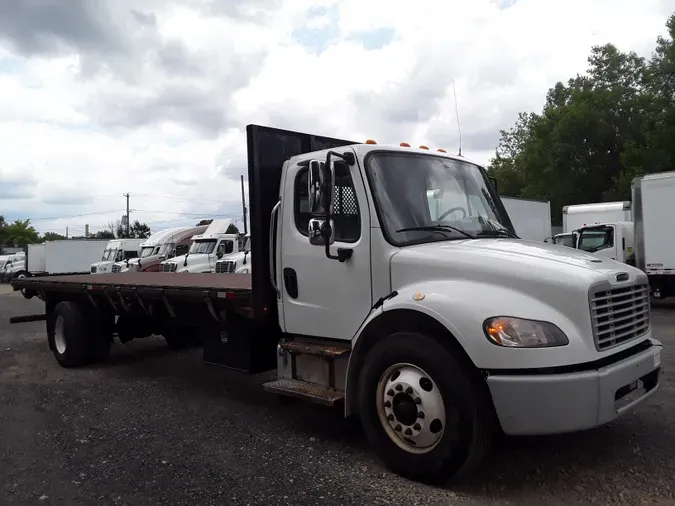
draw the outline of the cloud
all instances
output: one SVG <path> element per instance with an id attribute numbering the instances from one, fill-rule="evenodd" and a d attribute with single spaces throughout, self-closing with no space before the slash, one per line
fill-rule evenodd
<path id="1" fill-rule="evenodd" d="M 460 145 L 455 106 L 459 111 L 464 155 L 484 164 L 493 153 L 501 129 L 510 128 L 520 111 L 540 110 L 549 86 L 585 70 L 591 45 L 610 42 L 648 57 L 674 5 L 673 0 L 644 0 L 638 7 L 630 0 L 568 0 L 425 0 L 415 5 L 399 0 L 96 0 L 28 0 L 0 3 L 0 166 L 0 213 L 11 219 L 32 217 L 38 230 L 96 228 L 119 218 L 126 208 L 125 193 L 129 193 L 133 219 L 149 222 L 154 230 L 215 215 L 241 215 L 239 176 L 247 173 L 245 125 L 255 123 L 355 140 L 374 138 L 380 143 L 408 142 L 456 151 Z"/>

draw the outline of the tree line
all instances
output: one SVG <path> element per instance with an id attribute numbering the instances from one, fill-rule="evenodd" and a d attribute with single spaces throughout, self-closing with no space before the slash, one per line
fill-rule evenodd
<path id="1" fill-rule="evenodd" d="M 630 199 L 632 178 L 645 174 L 675 170 L 675 13 L 666 22 L 668 37 L 658 36 L 652 56 L 644 59 L 633 52 L 623 53 L 612 44 L 591 47 L 586 74 L 573 77 L 565 83 L 559 82 L 549 89 L 541 113 L 521 112 L 513 128 L 500 132 L 499 144 L 487 170 L 497 179 L 500 195 L 550 200 L 553 225 L 560 225 L 563 205 Z"/>
<path id="2" fill-rule="evenodd" d="M 32 226 L 29 219 L 22 220 L 18 219 L 10 223 L 5 220 L 4 216 L 0 215 L 0 247 L 5 246 L 11 247 L 14 246 L 22 247 L 26 245 L 46 241 L 66 239 L 65 235 L 53 232 L 48 232 L 41 234 Z M 104 228 L 88 235 L 90 239 L 140 238 L 146 238 L 151 236 L 151 230 L 148 225 L 137 220 L 133 221 L 129 227 L 129 235 L 126 234 L 126 226 L 125 228 L 119 220 L 108 223 Z M 69 235 L 68 239 L 84 239 L 85 235 Z"/>

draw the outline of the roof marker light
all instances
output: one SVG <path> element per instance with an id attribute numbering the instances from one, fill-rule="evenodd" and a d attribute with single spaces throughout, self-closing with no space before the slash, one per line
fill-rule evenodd
<path id="1" fill-rule="evenodd" d="M 373 145 L 377 144 L 375 140 L 369 139 L 367 140 L 366 140 L 365 144 L 371 144 Z"/>
<path id="2" fill-rule="evenodd" d="M 405 142 L 401 142 L 400 145 L 400 147 L 410 147 L 410 144 Z"/>
<path id="3" fill-rule="evenodd" d="M 448 152 L 445 149 L 441 148 L 440 148 L 436 150 L 439 152 L 446 153 Z"/>
<path id="4" fill-rule="evenodd" d="M 427 150 L 429 149 L 428 147 L 424 145 L 420 145 L 419 148 L 419 149 L 423 149 Z"/>

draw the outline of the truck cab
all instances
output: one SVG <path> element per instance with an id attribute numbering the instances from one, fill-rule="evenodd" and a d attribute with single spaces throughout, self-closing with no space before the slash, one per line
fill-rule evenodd
<path id="1" fill-rule="evenodd" d="M 116 239 L 108 242 L 100 261 L 92 264 L 90 269 L 92 274 L 103 274 L 113 272 L 112 268 L 115 263 L 138 257 L 141 244 L 147 239 Z"/>
<path id="2" fill-rule="evenodd" d="M 627 263 L 634 265 L 634 235 L 633 222 L 616 222 L 612 223 L 605 223 L 581 228 L 577 231 L 578 235 L 577 246 L 578 249 L 620 262 Z"/>
<path id="3" fill-rule="evenodd" d="M 18 278 L 22 278 L 26 276 L 26 259 L 25 252 L 19 252 L 8 256 L 0 272 L 0 281 L 10 281 L 16 277 Z"/>
<path id="4" fill-rule="evenodd" d="M 250 236 L 245 236 L 241 242 L 239 251 L 225 256 L 216 262 L 215 269 L 215 273 L 222 274 L 244 274 L 252 272 L 252 262 L 250 242 Z"/>

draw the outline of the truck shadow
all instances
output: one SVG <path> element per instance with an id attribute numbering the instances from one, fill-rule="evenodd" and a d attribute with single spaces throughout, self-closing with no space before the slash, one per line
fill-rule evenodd
<path id="1" fill-rule="evenodd" d="M 622 487 L 621 476 L 645 474 L 645 481 L 654 479 L 644 465 L 645 458 L 675 447 L 675 435 L 664 428 L 661 407 L 650 400 L 635 414 L 607 426 L 579 433 L 555 436 L 523 437 L 497 436 L 492 451 L 475 474 L 462 484 L 449 482 L 442 487 L 472 496 L 496 493 L 506 499 L 522 497 L 523 489 L 535 494 L 547 495 L 550 486 L 573 489 L 580 493 L 595 486 L 595 476 L 608 476 L 608 466 L 617 471 L 604 487 L 617 487 L 616 495 Z M 296 434 L 317 439 L 348 455 L 358 454 L 360 458 L 370 461 L 373 467 L 384 470 L 372 454 L 357 419 L 344 420 L 341 410 L 312 405 L 298 400 L 280 398 L 262 391 L 262 383 L 274 379 L 274 372 L 251 375 L 202 363 L 201 349 L 170 351 L 160 338 L 151 338 L 127 350 L 115 349 L 108 364 L 97 366 L 103 374 L 141 382 L 147 379 L 160 380 L 168 395 L 182 402 L 197 403 L 212 409 L 248 411 L 253 416 L 273 416 L 280 438 Z M 672 473 L 670 464 L 666 473 Z"/>

